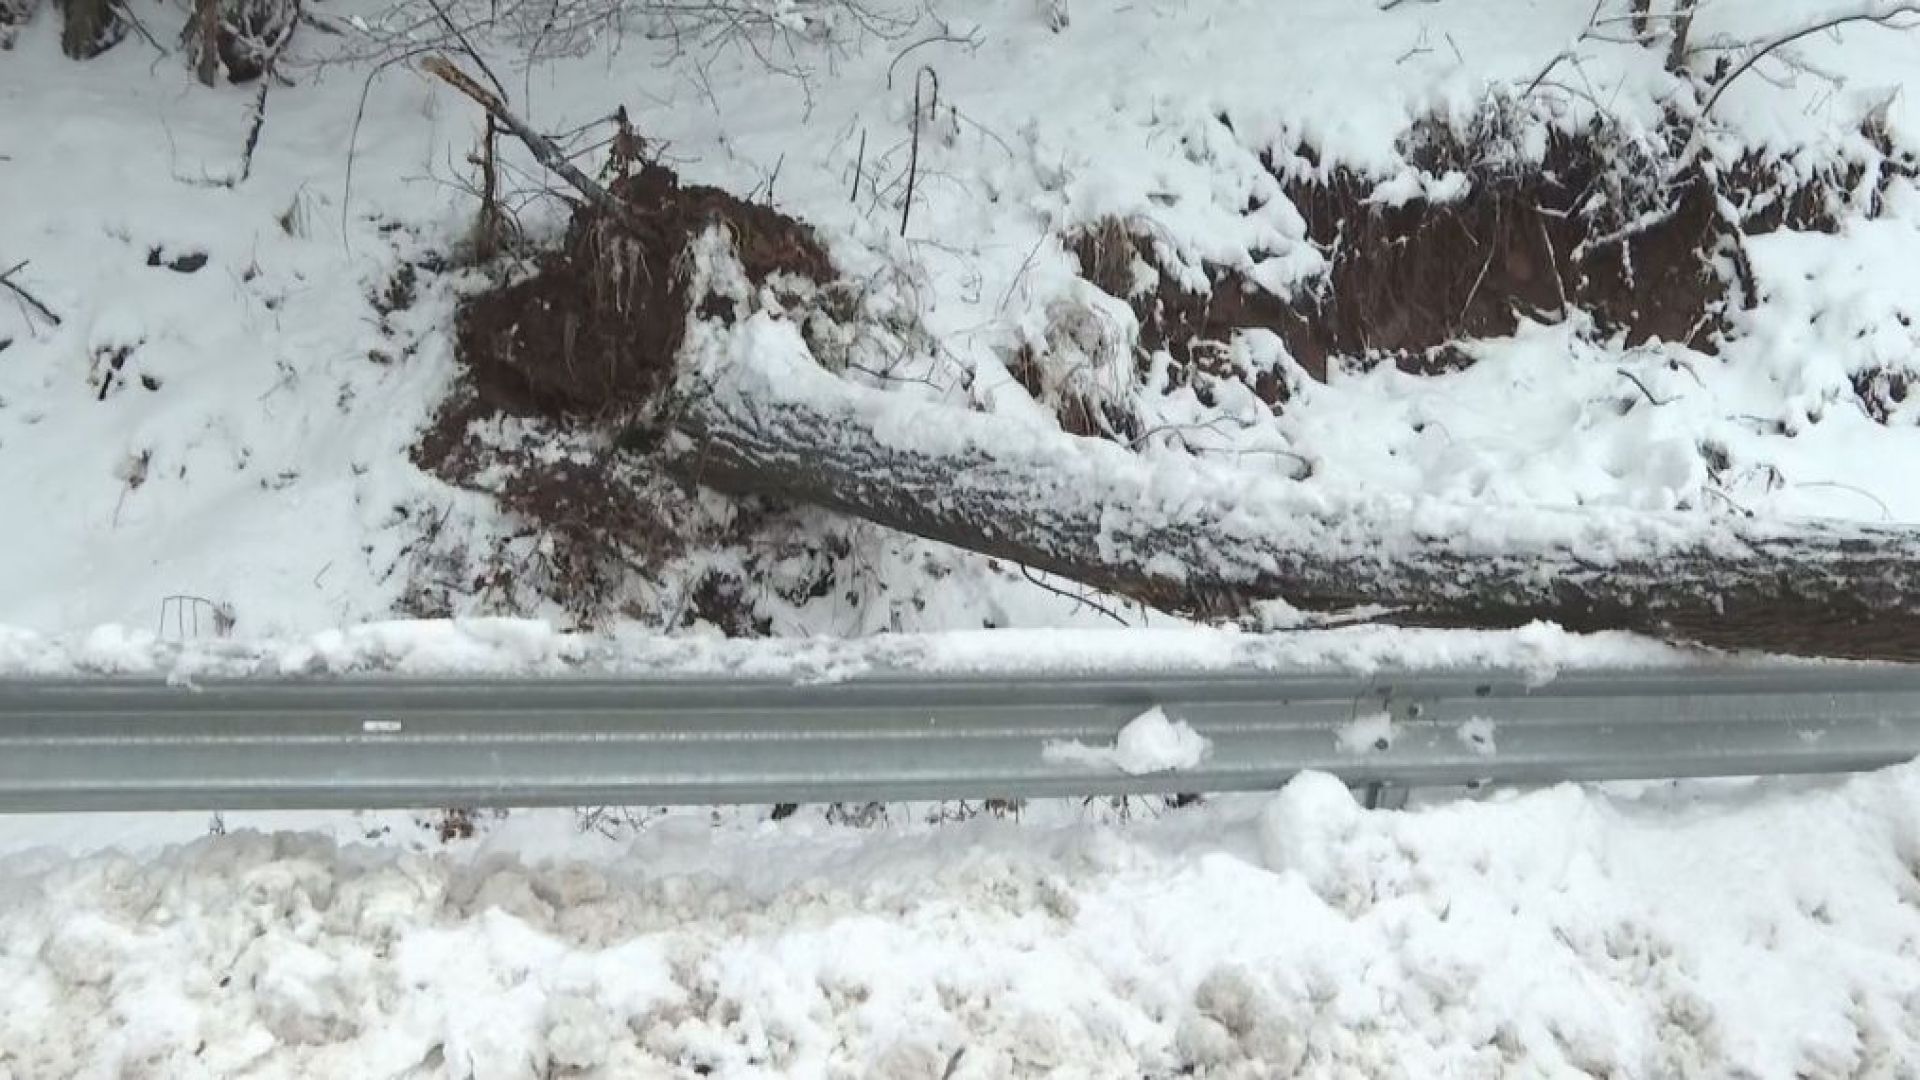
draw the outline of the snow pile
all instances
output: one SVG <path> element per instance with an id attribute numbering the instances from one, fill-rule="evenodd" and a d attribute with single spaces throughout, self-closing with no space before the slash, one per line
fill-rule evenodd
<path id="1" fill-rule="evenodd" d="M 1114 747 L 1091 747 L 1077 741 L 1051 741 L 1043 747 L 1043 757 L 1047 762 L 1079 764 L 1101 769 L 1116 769 L 1129 775 L 1188 770 L 1198 767 L 1211 751 L 1211 743 L 1183 720 L 1171 720 L 1162 708 L 1155 706 L 1126 724 L 1119 732 Z"/>
<path id="2" fill-rule="evenodd" d="M 1029 630 L 959 631 L 849 639 L 728 639 L 713 635 L 660 635 L 643 632 L 571 633 L 538 619 L 389 620 L 288 638 L 169 640 L 149 632 L 111 625 L 72 635 L 47 635 L 0 624 L 0 677 L 53 677 L 83 675 L 158 676 L 178 681 L 218 677 L 300 677 L 366 674 L 443 675 L 710 675 L 831 682 L 881 670 L 1068 674 L 1313 669 L 1368 675 L 1382 671 L 1467 669 L 1515 672 L 1542 684 L 1564 669 L 1673 668 L 1709 663 L 1780 663 L 1764 657 L 1726 657 L 1622 634 L 1577 635 L 1538 623 L 1511 631 L 1455 631 L 1371 626 L 1261 633 L 1202 627 L 1084 630 L 1069 634 Z"/>
<path id="3" fill-rule="evenodd" d="M 1303 775 L 1275 798 L 1236 798 L 1124 823 L 1076 820 L 1077 805 L 1033 804 L 1022 826 L 984 817 L 936 826 L 895 817 L 863 830 L 829 825 L 808 811 L 774 824 L 757 815 L 651 815 L 615 839 L 573 831 L 564 813 L 515 814 L 469 841 L 401 843 L 366 819 L 333 818 L 336 834 L 230 832 L 162 850 L 0 859 L 0 1075 L 473 1075 L 900 1077 L 1276 1075 L 1890 1075 L 1920 1056 L 1919 768 L 1845 780 L 1558 789 L 1370 813 L 1328 777 Z M 0 847 L 25 826 L 0 820 Z"/>

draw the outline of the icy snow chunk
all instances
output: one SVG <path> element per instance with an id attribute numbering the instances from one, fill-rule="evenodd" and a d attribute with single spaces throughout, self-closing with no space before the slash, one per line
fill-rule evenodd
<path id="1" fill-rule="evenodd" d="M 1077 741 L 1051 741 L 1043 749 L 1044 760 L 1053 763 L 1074 763 L 1103 768 L 1115 768 L 1130 775 L 1187 770 L 1197 767 L 1211 750 L 1211 743 L 1185 722 L 1170 719 L 1161 707 L 1155 706 L 1128 723 L 1119 733 L 1114 748 L 1089 747 Z"/>
<path id="2" fill-rule="evenodd" d="M 1273 871 L 1300 870 L 1311 880 L 1323 876 L 1329 860 L 1328 850 L 1334 841 L 1354 830 L 1363 812 L 1344 783 L 1330 774 L 1306 771 L 1292 778 L 1262 813 L 1259 825 L 1261 853 L 1266 865 Z"/>
<path id="3" fill-rule="evenodd" d="M 39 960 L 58 978 L 75 986 L 97 986 L 106 984 L 123 966 L 124 957 L 135 945 L 135 937 L 121 926 L 95 913 L 81 912 L 61 921 L 47 938 L 39 953 Z"/>
<path id="4" fill-rule="evenodd" d="M 1396 730 L 1390 715 L 1382 710 L 1355 718 L 1343 726 L 1337 733 L 1337 743 L 1344 753 L 1357 754 L 1390 750 Z"/>
<path id="5" fill-rule="evenodd" d="M 1182 1020 L 1176 1032 L 1176 1043 L 1190 1060 L 1219 1070 L 1261 1064 L 1273 1075 L 1296 1075 L 1303 1063 L 1307 1047 L 1282 1008 L 1249 971 L 1231 963 L 1212 970 L 1195 989 L 1192 1010 Z"/>
<path id="6" fill-rule="evenodd" d="M 269 933 L 247 950 L 240 965 L 252 988 L 256 1012 L 263 1026 L 282 1042 L 317 1045 L 338 1042 L 355 1036 L 361 1030 L 357 1007 L 363 992 L 354 975 L 322 951 L 279 933 Z"/>
<path id="7" fill-rule="evenodd" d="M 605 1066 L 609 1047 L 615 1043 L 620 1033 L 614 1019 L 600 1003 L 580 993 L 567 993 L 548 1003 L 546 1021 L 546 1044 L 551 1062 L 566 1069 L 591 1070 Z"/>

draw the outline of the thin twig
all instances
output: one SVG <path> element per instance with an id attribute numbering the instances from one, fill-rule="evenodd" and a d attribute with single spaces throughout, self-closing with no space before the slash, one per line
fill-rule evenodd
<path id="1" fill-rule="evenodd" d="M 525 146 L 539 162 L 575 189 L 596 208 L 625 227 L 633 236 L 643 239 L 655 239 L 655 232 L 634 213 L 633 209 L 583 173 L 553 141 L 533 130 L 531 126 L 506 106 L 503 100 L 488 91 L 442 56 L 435 54 L 426 57 L 421 64 L 422 69 L 440 79 L 480 105 Z"/>
<path id="2" fill-rule="evenodd" d="M 23 286 L 12 280 L 15 274 L 30 264 L 26 261 L 22 261 L 0 274 L 0 285 L 4 285 L 55 327 L 61 326 L 62 318 Z"/>
<path id="3" fill-rule="evenodd" d="M 861 135 L 849 202 L 857 205 L 857 201 L 860 182 L 864 167 L 864 158 L 867 140 L 867 131 L 863 127 Z"/>
<path id="4" fill-rule="evenodd" d="M 1546 221 L 1544 215 L 1536 214 L 1535 219 L 1542 242 L 1544 251 L 1547 255 L 1560 303 L 1560 311 L 1563 318 L 1570 312 L 1571 307 L 1550 234 L 1546 226 Z"/>
<path id="5" fill-rule="evenodd" d="M 1820 488 L 1840 490 L 1859 495 L 1875 503 L 1881 512 L 1883 520 L 1892 521 L 1894 517 L 1888 505 L 1873 493 L 1857 486 L 1836 481 L 1804 481 L 1795 483 L 1791 486 L 1798 488 Z"/>
<path id="6" fill-rule="evenodd" d="M 887 89 L 892 89 L 897 66 L 902 59 L 914 50 L 930 44 L 942 43 L 962 45 L 976 49 L 980 43 L 979 39 L 972 37 L 959 37 L 948 34 L 935 34 L 912 43 L 900 50 L 889 64 L 886 82 Z"/>
<path id="7" fill-rule="evenodd" d="M 118 2 L 113 5 L 125 21 L 135 32 L 152 46 L 163 57 L 171 55 L 171 51 L 154 36 L 132 9 L 130 3 Z"/>
<path id="8" fill-rule="evenodd" d="M 921 88 L 930 78 L 933 90 L 933 109 L 938 109 L 939 87 L 937 73 L 930 67 L 923 66 L 916 75 L 909 168 L 901 216 L 900 235 L 904 237 L 907 233 L 917 180 L 921 124 L 923 115 L 921 96 Z"/>
<path id="9" fill-rule="evenodd" d="M 1676 399 L 1672 398 L 1662 399 L 1655 395 L 1641 379 L 1625 368 L 1618 368 L 1617 373 L 1626 378 L 1636 386 L 1652 405 L 1659 407 L 1671 404 Z"/>
<path id="10" fill-rule="evenodd" d="M 1489 253 L 1474 282 L 1466 298 L 1456 319 L 1456 324 L 1463 327 L 1468 314 L 1486 277 L 1498 248 L 1490 246 Z M 1499 221 L 1496 217 L 1496 229 Z"/>
<path id="11" fill-rule="evenodd" d="M 1123 627 L 1131 627 L 1131 623 L 1110 609 L 1084 595 L 1076 595 L 1040 579 L 1024 564 L 1015 564 L 1024 578 L 1030 583 L 1061 598 L 1073 601 L 1078 605 L 1089 607 Z"/>
<path id="12" fill-rule="evenodd" d="M 1574 58 L 1575 52 L 1571 49 L 1566 49 L 1552 57 L 1534 78 L 1530 82 L 1520 96 L 1524 98 L 1530 97 L 1560 63 Z M 1576 38 L 1576 42 L 1585 40 L 1591 33 L 1598 19 L 1605 0 L 1596 0 L 1595 5 L 1586 22 L 1580 35 Z"/>
<path id="13" fill-rule="evenodd" d="M 430 45 L 406 50 L 380 61 L 368 73 L 363 81 L 350 132 L 341 205 L 341 237 L 344 245 L 350 246 L 349 233 L 350 209 L 359 135 L 374 82 L 388 68 L 434 51 Z"/>
<path id="14" fill-rule="evenodd" d="M 1711 112 L 1729 86 L 1771 53 L 1797 40 L 1854 22 L 1870 22 L 1886 26 L 1899 15 L 1920 14 L 1920 3 L 1899 3 L 1882 7 L 1876 4 L 1866 9 L 1843 14 L 1785 33 L 1757 47 L 1753 53 L 1721 79 L 1701 109 L 1700 117 L 1703 121 Z"/>

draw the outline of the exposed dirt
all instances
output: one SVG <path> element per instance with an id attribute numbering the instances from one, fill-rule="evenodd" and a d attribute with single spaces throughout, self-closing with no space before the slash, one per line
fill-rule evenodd
<path id="1" fill-rule="evenodd" d="M 1588 163 L 1562 149 L 1564 160 L 1530 175 L 1481 184 L 1456 205 L 1412 202 L 1398 208 L 1365 204 L 1373 185 L 1348 173 L 1325 184 L 1289 193 L 1306 218 L 1314 243 L 1337 252 L 1324 291 L 1309 308 L 1304 345 L 1310 354 L 1389 358 L 1411 370 L 1423 370 L 1447 346 L 1464 339 L 1511 335 L 1522 316 L 1555 321 L 1573 307 L 1589 313 L 1602 333 L 1625 332 L 1630 345 L 1656 338 L 1710 351 L 1724 288 L 1709 262 L 1717 242 L 1712 186 L 1698 176 L 1683 180 L 1661 216 L 1626 237 L 1597 236 L 1573 205 L 1592 181 Z"/>
<path id="2" fill-rule="evenodd" d="M 612 186 L 648 235 L 639 240 L 627 224 L 585 208 L 575 213 L 561 250 L 544 256 L 532 278 L 467 303 L 458 320 L 459 347 L 482 399 L 512 414 L 553 417 L 600 416 L 653 403 L 670 382 L 685 329 L 689 301 L 680 262 L 688 242 L 711 223 L 723 224 L 733 235 L 737 253 L 750 279 L 757 282 L 785 273 L 824 283 L 835 278 L 832 263 L 809 227 L 766 206 L 748 203 L 714 187 L 681 186 L 670 168 L 650 163 Z"/>
<path id="3" fill-rule="evenodd" d="M 1307 376 L 1324 381 L 1330 363 L 1392 363 L 1413 374 L 1442 374 L 1471 364 L 1462 342 L 1512 334 L 1522 318 L 1556 322 L 1575 310 L 1586 313 L 1602 335 L 1623 334 L 1629 346 L 1656 339 L 1714 353 L 1729 305 L 1756 302 L 1742 239 L 1782 228 L 1831 231 L 1864 187 L 1869 214 L 1878 212 L 1880 193 L 1859 164 L 1804 178 L 1783 164 L 1752 156 L 1722 176 L 1693 167 L 1664 182 L 1666 148 L 1635 143 L 1599 125 L 1577 135 L 1554 134 L 1542 161 L 1518 162 L 1497 152 L 1512 134 L 1479 129 L 1465 134 L 1431 123 L 1414 127 L 1404 142 L 1410 162 L 1432 178 L 1459 172 L 1471 181 L 1465 196 L 1444 203 L 1415 198 L 1395 206 L 1375 197 L 1379 179 L 1341 168 L 1321 169 L 1304 149 L 1294 170 L 1267 161 L 1331 265 L 1326 276 L 1292 296 L 1275 295 L 1228 266 L 1207 265 L 1210 292 L 1190 292 L 1157 260 L 1149 238 L 1120 220 L 1104 220 L 1067 238 L 1088 282 L 1130 303 L 1140 321 L 1140 361 L 1164 349 L 1175 362 L 1174 376 L 1202 390 L 1209 379 L 1246 379 L 1227 360 L 1227 345 L 1238 331 L 1262 327 L 1278 335 Z M 1286 401 L 1288 386 L 1278 374 L 1263 371 L 1250 386 L 1270 406 Z M 1139 263 L 1158 284 L 1135 293 Z M 1902 160 L 1890 171 L 1912 171 Z"/>
<path id="4" fill-rule="evenodd" d="M 538 595 L 554 599 L 585 624 L 619 611 L 629 570 L 654 568 L 684 553 L 696 517 L 691 496 L 612 453 L 597 449 L 588 455 L 543 452 L 539 440 L 495 445 L 480 437 L 478 423 L 500 415 L 500 410 L 470 386 L 457 391 L 413 452 L 415 462 L 456 486 L 486 492 L 523 525 L 510 540 L 527 542 L 516 555 L 503 548 L 430 567 L 431 573 L 417 574 L 412 606 L 416 615 L 451 614 L 436 609 L 457 594 L 492 599 L 503 612 L 515 612 Z M 435 549 L 450 553 L 451 544 L 434 544 Z"/>
<path id="5" fill-rule="evenodd" d="M 1234 270 L 1213 264 L 1206 269 L 1214 284 L 1210 293 L 1187 291 L 1155 257 L 1149 238 L 1132 233 L 1124 222 L 1109 218 L 1070 237 L 1067 245 L 1080 261 L 1083 278 L 1109 294 L 1129 301 L 1140 321 L 1140 347 L 1147 355 L 1165 349 L 1184 370 L 1228 378 L 1235 374 L 1224 361 L 1225 347 L 1237 330 L 1265 327 L 1280 335 L 1297 361 L 1317 378 L 1325 378 L 1326 352 L 1314 349 L 1309 319 L 1292 302 L 1259 287 Z M 1158 284 L 1149 292 L 1133 294 L 1135 261 L 1145 263 L 1157 277 Z M 1285 386 L 1276 380 L 1265 387 L 1261 396 L 1273 405 L 1286 398 Z"/>

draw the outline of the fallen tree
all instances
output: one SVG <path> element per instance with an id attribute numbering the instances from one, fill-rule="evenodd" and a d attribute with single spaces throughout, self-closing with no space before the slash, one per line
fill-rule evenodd
<path id="1" fill-rule="evenodd" d="M 1373 608 L 1378 621 L 1420 626 L 1507 627 L 1544 619 L 1578 631 L 1629 630 L 1719 647 L 1857 659 L 1920 660 L 1920 531 L 1835 524 L 1579 510 L 1518 511 L 1491 518 L 1488 509 L 1410 499 L 1328 500 L 1284 480 L 1183 462 L 1150 462 L 1104 441 L 1031 431 L 1014 422 L 853 385 L 810 363 L 792 326 L 759 314 L 732 328 L 705 322 L 690 331 L 685 370 L 669 407 L 660 460 L 684 478 L 722 491 L 798 500 L 1031 567 L 1168 610 L 1215 618 L 1238 615 L 1258 600 L 1278 599 L 1307 612 Z"/>
<path id="2" fill-rule="evenodd" d="M 561 173 L 588 197 L 549 285 L 523 283 L 525 303 L 500 318 L 489 379 L 508 378 L 550 413 L 595 416 L 675 476 L 723 492 L 808 503 L 1060 576 L 1164 610 L 1211 618 L 1235 617 L 1270 599 L 1310 612 L 1365 612 L 1365 618 L 1408 625 L 1488 628 L 1546 620 L 1577 631 L 1628 630 L 1717 647 L 1875 660 L 1920 660 L 1920 531 L 1846 524 L 1569 509 L 1508 511 L 1408 498 L 1337 498 L 1277 477 L 1139 456 L 1120 446 L 853 384 L 816 363 L 796 325 L 761 306 L 759 285 L 778 272 L 822 264 L 803 226 L 707 189 L 679 189 L 665 171 L 652 166 L 610 192 L 575 171 Z M 440 61 L 429 69 L 476 99 L 544 159 L 558 153 L 499 100 Z M 590 400 L 554 399 L 553 370 L 607 369 Z"/>

